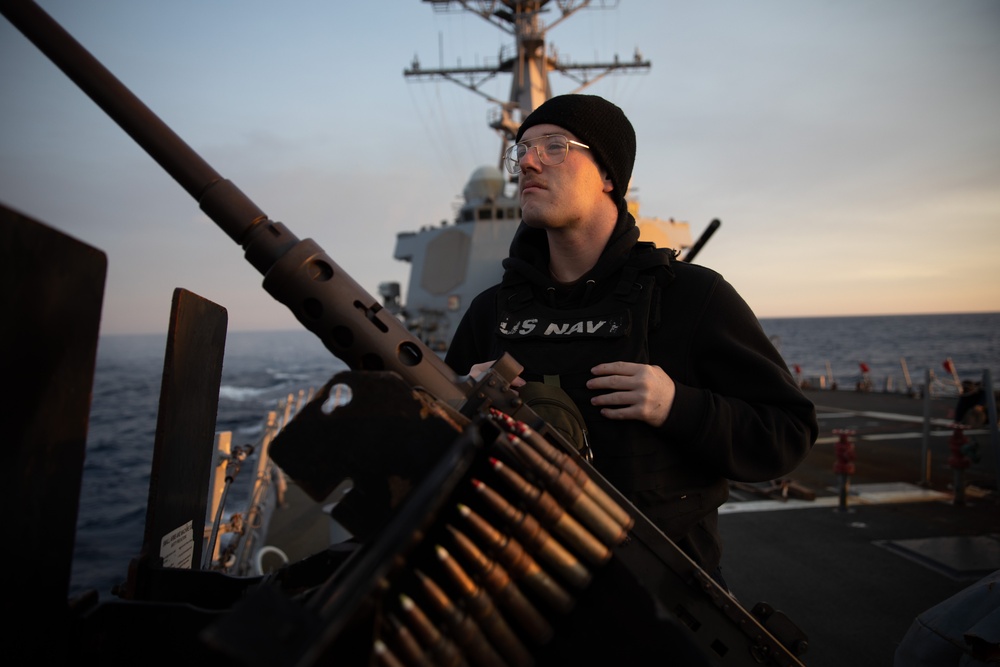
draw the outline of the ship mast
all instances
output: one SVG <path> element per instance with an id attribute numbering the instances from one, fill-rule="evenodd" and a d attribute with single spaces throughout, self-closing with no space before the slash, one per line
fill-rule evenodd
<path id="1" fill-rule="evenodd" d="M 500 155 L 513 140 L 523 119 L 552 95 L 548 74 L 554 70 L 579 84 L 572 92 L 578 92 L 612 72 L 648 70 L 650 65 L 637 50 L 631 61 L 620 61 L 617 54 L 611 62 L 595 63 L 578 63 L 562 61 L 555 52 L 550 53 L 546 46 L 546 35 L 549 30 L 577 12 L 594 4 L 595 8 L 608 8 L 617 4 L 602 0 L 596 4 L 589 0 L 555 0 L 560 16 L 546 25 L 541 19 L 552 0 L 422 0 L 432 3 L 435 11 L 469 11 L 514 37 L 514 53 L 503 48 L 494 66 L 423 69 L 416 56 L 410 68 L 404 70 L 404 76 L 421 79 L 442 78 L 453 82 L 497 104 L 497 113 L 491 116 L 488 125 L 500 135 L 502 142 Z M 499 74 L 511 74 L 512 78 L 509 101 L 499 100 L 482 91 L 479 87 Z"/>
<path id="2" fill-rule="evenodd" d="M 402 317 L 409 329 L 434 350 L 445 351 L 465 311 L 476 296 L 502 279 L 502 262 L 508 255 L 511 241 L 520 221 L 520 197 L 516 187 L 517 176 L 506 176 L 502 157 L 526 117 L 553 95 L 548 76 L 554 71 L 575 82 L 573 94 L 582 90 L 611 73 L 631 73 L 649 70 L 650 64 L 637 52 L 627 62 L 615 56 L 608 62 L 577 63 L 561 57 L 545 40 L 549 30 L 584 9 L 609 9 L 617 6 L 617 0 L 422 0 L 431 3 L 434 10 L 444 13 L 470 12 L 513 37 L 513 46 L 504 45 L 496 57 L 480 66 L 423 68 L 416 56 L 403 76 L 414 79 L 445 79 L 479 95 L 494 106 L 487 123 L 502 139 L 495 164 L 475 168 L 462 192 L 463 200 L 452 223 L 398 234 L 393 257 L 411 264 L 406 304 L 401 303 L 398 282 L 379 285 L 386 308 Z M 638 201 L 628 197 L 626 192 L 629 213 L 634 215 L 641 239 L 663 247 L 682 249 L 691 245 L 688 223 L 639 217 Z M 512 76 L 508 100 L 495 99 L 483 90 L 484 84 L 502 74 Z"/>

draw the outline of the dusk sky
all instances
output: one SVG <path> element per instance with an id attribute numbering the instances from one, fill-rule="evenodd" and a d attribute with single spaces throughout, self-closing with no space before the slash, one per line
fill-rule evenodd
<path id="1" fill-rule="evenodd" d="M 549 32 L 549 41 L 563 59 L 579 62 L 631 59 L 637 48 L 653 66 L 644 74 L 612 75 L 585 89 L 621 105 L 636 127 L 639 148 L 632 182 L 644 215 L 688 221 L 696 238 L 714 217 L 723 222 L 696 260 L 724 274 L 761 318 L 810 316 L 1000 311 L 1000 3 L 995 0 L 620 0 L 615 9 L 584 9 Z M 245 0 L 42 0 L 37 2 L 216 170 L 301 239 L 312 238 L 376 299 L 378 283 L 396 279 L 406 288 L 409 265 L 392 259 L 397 234 L 452 219 L 463 187 L 475 167 L 495 163 L 500 140 L 486 125 L 492 104 L 451 82 L 407 80 L 402 74 L 416 56 L 425 67 L 490 64 L 512 38 L 469 12 L 442 13 L 420 0 L 262 2 Z M 101 333 L 166 332 L 172 291 L 181 286 L 229 309 L 229 331 L 299 328 L 289 310 L 269 296 L 239 247 L 206 217 L 193 199 L 96 105 L 13 27 L 0 17 L 0 202 L 108 253 L 109 266 Z M 502 75 L 482 88 L 488 95 L 506 100 L 511 78 Z M 577 83 L 552 73 L 554 93 L 574 92 Z M 556 2 L 544 22 L 557 19 Z"/>

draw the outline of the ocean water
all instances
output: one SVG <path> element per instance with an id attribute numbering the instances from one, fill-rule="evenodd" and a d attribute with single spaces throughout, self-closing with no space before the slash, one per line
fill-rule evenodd
<path id="1" fill-rule="evenodd" d="M 125 581 L 129 561 L 140 553 L 144 524 L 165 342 L 161 335 L 102 336 L 99 346 L 70 589 L 71 596 L 93 588 L 103 601 L 112 598 L 112 587 Z M 1000 379 L 1000 313 L 983 314 L 764 319 L 760 322 L 790 367 L 817 386 L 820 376 L 835 381 L 840 389 L 852 389 L 862 378 L 862 362 L 876 391 L 905 391 L 904 363 L 914 387 L 922 387 L 930 371 L 935 392 L 954 391 L 952 375 L 943 365 L 950 358 L 960 379 L 980 380 L 988 368 L 996 386 Z M 290 393 L 319 388 L 346 366 L 327 351 L 313 334 L 304 330 L 279 332 L 233 332 L 227 339 L 216 431 L 232 431 L 234 445 L 254 442 L 262 430 L 264 415 Z M 241 501 L 234 491 L 233 502 Z"/>
<path id="2" fill-rule="evenodd" d="M 866 366 L 874 389 L 878 391 L 905 391 L 907 374 L 914 389 L 923 386 L 930 371 L 932 391 L 945 394 L 955 391 L 954 379 L 980 381 L 986 369 L 990 369 L 995 386 L 1000 380 L 1000 312 L 965 314 L 835 317 L 761 319 L 761 324 L 793 372 L 799 367 L 802 379 L 809 380 L 814 388 L 820 388 L 819 378 L 826 378 L 825 388 L 831 388 L 830 379 L 841 389 L 853 389 L 862 378 L 862 363 Z M 954 374 L 945 368 L 945 364 L 950 359 Z"/>
<path id="3" fill-rule="evenodd" d="M 139 554 L 143 536 L 166 338 L 162 335 L 102 336 L 99 343 L 70 587 L 71 596 L 93 588 L 103 600 L 111 597 L 112 586 L 125 582 L 129 561 Z M 232 332 L 227 336 L 216 430 L 233 432 L 232 445 L 254 444 L 262 432 L 267 411 L 278 409 L 279 402 L 300 390 L 320 389 L 332 376 L 348 367 L 331 354 L 313 333 L 303 330 L 276 332 Z M 239 511 L 248 494 L 239 490 L 250 483 L 252 465 L 245 464 L 232 492 L 229 505 Z"/>

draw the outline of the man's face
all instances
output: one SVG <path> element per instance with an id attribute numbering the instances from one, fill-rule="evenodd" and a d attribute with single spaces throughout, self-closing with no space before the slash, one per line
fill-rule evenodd
<path id="1" fill-rule="evenodd" d="M 523 221 L 529 226 L 555 229 L 582 225 L 592 220 L 598 211 L 607 210 L 612 184 L 603 171 L 596 163 L 590 150 L 573 145 L 569 150 L 563 163 L 556 165 L 542 165 L 535 148 L 530 148 L 522 160 L 519 187 Z M 528 128 L 522 137 L 522 142 L 551 134 L 561 134 L 574 141 L 579 141 L 573 134 L 558 126 L 550 124 L 542 124 Z"/>

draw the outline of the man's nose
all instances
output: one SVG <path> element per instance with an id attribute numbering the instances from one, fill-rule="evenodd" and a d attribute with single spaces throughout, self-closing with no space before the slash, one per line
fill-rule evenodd
<path id="1" fill-rule="evenodd" d="M 542 164 L 538 152 L 537 146 L 529 146 L 524 155 L 519 161 L 522 171 L 525 171 L 528 167 L 540 172 Z"/>

